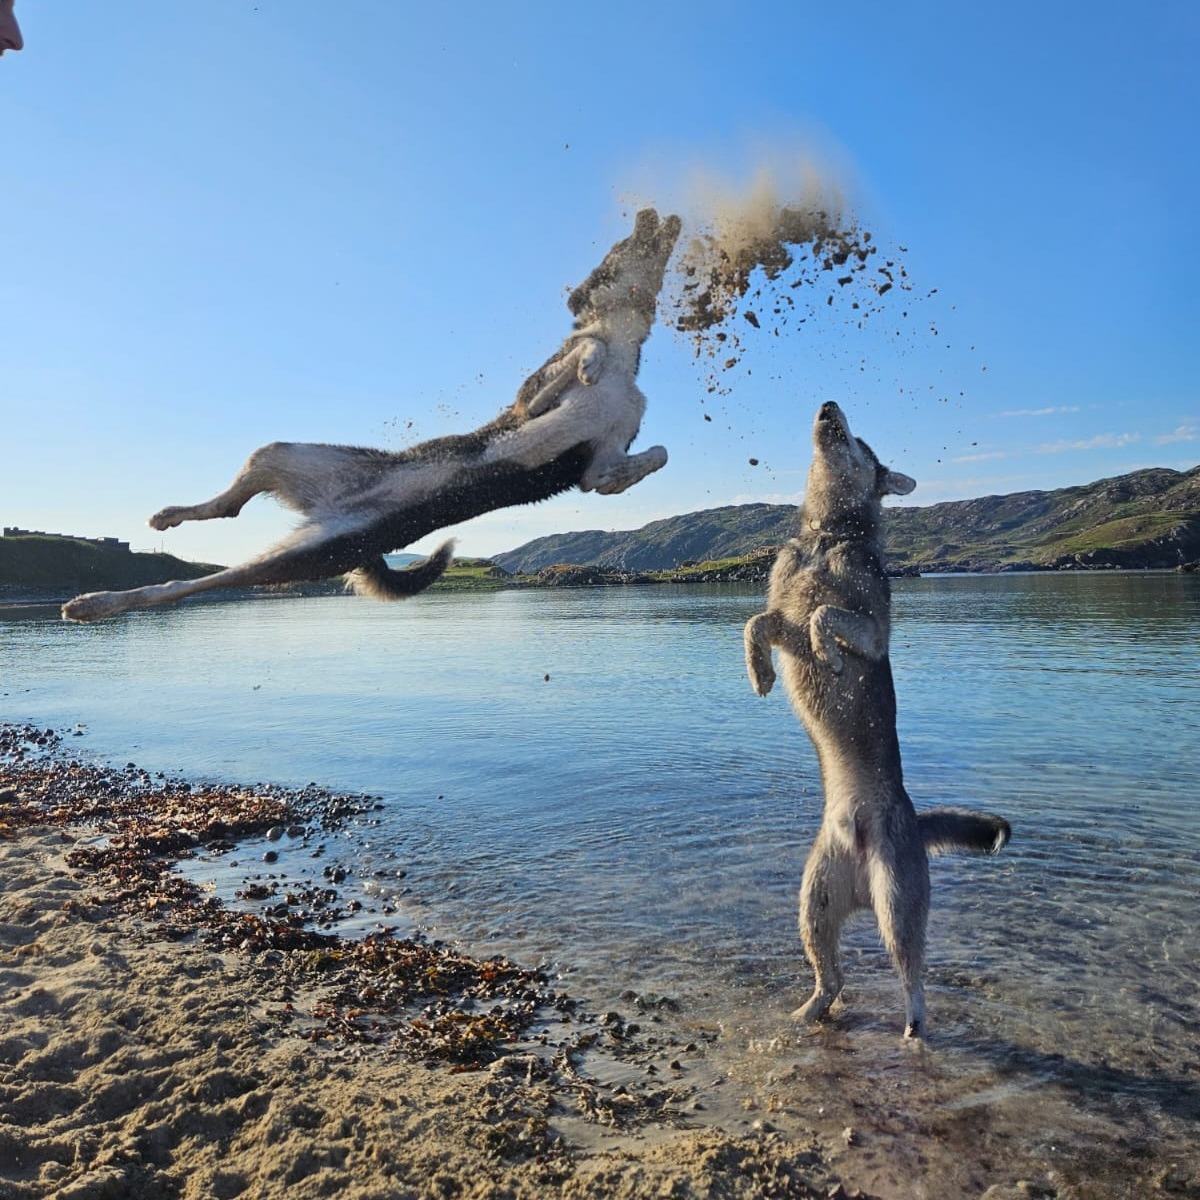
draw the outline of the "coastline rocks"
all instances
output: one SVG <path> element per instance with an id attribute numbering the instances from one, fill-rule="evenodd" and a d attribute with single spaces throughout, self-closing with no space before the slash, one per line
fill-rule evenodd
<path id="1" fill-rule="evenodd" d="M 623 586 L 655 582 L 649 576 L 598 565 L 584 566 L 569 564 L 562 564 L 542 569 L 531 579 L 535 586 L 552 587 Z"/>

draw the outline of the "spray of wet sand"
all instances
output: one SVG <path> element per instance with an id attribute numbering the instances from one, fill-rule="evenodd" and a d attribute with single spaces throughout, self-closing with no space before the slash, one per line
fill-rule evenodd
<path id="1" fill-rule="evenodd" d="M 664 305 L 664 321 L 692 340 L 697 356 L 709 358 L 721 372 L 738 363 L 749 329 L 780 337 L 792 324 L 803 324 L 817 304 L 831 307 L 845 300 L 850 319 L 860 323 L 871 315 L 890 291 L 910 289 L 902 248 L 883 253 L 872 232 L 861 224 L 836 177 L 808 161 L 784 170 L 776 165 L 759 167 L 747 186 L 740 187 L 710 175 L 698 175 L 690 188 L 691 205 L 684 229 L 689 235 L 676 257 L 674 282 Z"/>

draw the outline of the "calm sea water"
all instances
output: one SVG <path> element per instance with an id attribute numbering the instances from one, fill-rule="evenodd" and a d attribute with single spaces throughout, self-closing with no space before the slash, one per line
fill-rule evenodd
<path id="1" fill-rule="evenodd" d="M 674 997 L 682 1024 L 720 1031 L 729 1073 L 777 1087 L 780 1061 L 814 1078 L 835 1070 L 830 1054 L 874 1054 L 874 1098 L 891 1071 L 910 1072 L 896 1046 L 903 1017 L 899 990 L 868 918 L 853 925 L 846 940 L 849 1008 L 832 1034 L 794 1035 L 785 1018 L 810 986 L 795 930 L 796 888 L 821 809 L 815 755 L 781 694 L 755 698 L 742 669 L 741 625 L 762 603 L 758 591 L 734 587 L 435 593 L 392 607 L 343 597 L 192 604 L 86 627 L 61 624 L 52 609 L 0 610 L 0 713 L 8 720 L 85 728 L 70 749 L 147 768 L 212 779 L 319 785 L 380 796 L 379 824 L 352 828 L 337 852 L 410 922 L 481 952 L 501 952 L 551 968 L 577 993 L 602 1006 L 629 989 Z M 1037 1122 L 1058 1121 L 1073 1136 L 1193 1145 L 1200 1108 L 1200 911 L 1200 578 L 1171 575 L 1094 574 L 935 578 L 896 583 L 893 647 L 907 785 L 917 804 L 962 803 L 1003 813 L 1015 828 L 1012 844 L 998 859 L 935 861 L 928 997 L 937 1064 L 923 1084 L 932 1104 L 988 1107 L 992 1124 L 1029 1113 L 1029 1089 L 1040 1095 Z M 761 1046 L 771 1046 L 770 1067 L 754 1065 Z"/>

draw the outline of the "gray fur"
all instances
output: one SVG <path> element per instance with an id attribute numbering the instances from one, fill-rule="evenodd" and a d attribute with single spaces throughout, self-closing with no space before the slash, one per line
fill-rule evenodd
<path id="1" fill-rule="evenodd" d="M 921 1037 L 925 1027 L 923 976 L 929 897 L 928 853 L 950 850 L 996 854 L 1008 840 L 1011 828 L 1001 817 L 944 807 L 917 814 L 904 786 L 890 660 L 890 584 L 884 569 L 881 535 L 883 495 L 910 493 L 916 481 L 884 467 L 866 444 L 852 435 L 841 408 L 829 402 L 819 409 L 813 429 L 814 456 L 800 518 L 800 534 L 779 551 L 771 574 L 767 610 L 750 619 L 745 628 L 746 667 L 755 692 L 765 696 L 776 681 L 771 649 L 778 649 L 787 692 L 818 753 L 825 799 L 823 821 L 806 863 L 800 898 L 800 928 L 805 950 L 816 976 L 813 995 L 793 1016 L 807 1022 L 824 1016 L 844 986 L 837 948 L 842 924 L 855 909 L 873 908 L 884 943 L 901 978 L 906 998 L 906 1037 Z"/>
<path id="2" fill-rule="evenodd" d="M 352 588 L 381 600 L 414 595 L 436 580 L 451 560 L 449 541 L 428 559 L 402 571 L 389 567 L 383 556 L 437 530 L 503 507 L 538 502 L 573 487 L 605 494 L 622 492 L 667 463 L 667 452 L 661 445 L 630 455 L 647 401 L 636 383 L 642 345 L 651 331 L 665 270 L 680 231 L 680 219 L 647 209 L 638 213 L 632 235 L 616 244 L 569 300 L 576 327 L 557 352 L 521 387 L 515 403 L 492 421 L 471 433 L 434 439 L 401 452 L 335 445 L 274 442 L 255 451 L 227 490 L 202 505 L 165 507 L 148 520 L 152 528 L 165 531 L 186 521 L 235 517 L 252 497 L 265 492 L 306 518 L 291 537 L 249 562 L 196 579 L 77 596 L 62 607 L 63 619 L 86 622 L 216 589 L 347 576 Z"/>

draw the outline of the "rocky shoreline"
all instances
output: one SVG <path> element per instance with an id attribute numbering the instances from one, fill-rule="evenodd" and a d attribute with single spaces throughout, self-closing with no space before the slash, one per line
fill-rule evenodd
<path id="1" fill-rule="evenodd" d="M 591 1013 L 537 972 L 500 958 L 477 960 L 441 943 L 379 931 L 356 939 L 320 930 L 340 916 L 336 869 L 327 888 L 269 898 L 265 915 L 234 911 L 170 869 L 197 849 L 216 853 L 250 835 L 317 836 L 372 805 L 372 798 L 261 786 L 217 787 L 151 775 L 133 765 L 106 769 L 70 756 L 60 731 L 0 725 L 0 1198 L 84 1198 L 394 1196 L 735 1197 L 863 1197 L 839 1182 L 814 1140 L 784 1139 L 766 1128 L 747 1138 L 695 1126 L 685 1062 L 703 1047 L 679 1045 L 652 1027 L 653 1002 L 630 996 L 634 1013 Z"/>
<path id="2" fill-rule="evenodd" d="M 352 861 L 338 861 L 339 828 L 369 821 L 378 798 L 259 784 L 211 784 L 96 763 L 71 752 L 74 731 L 0 724 L 0 1200 L 154 1200 L 347 1196 L 351 1200 L 395 1200 L 399 1197 L 741 1200 L 910 1200 L 929 1195 L 976 1195 L 988 1200 L 1193 1193 L 1200 1169 L 1174 1124 L 1155 1130 L 1153 1115 L 1125 1096 L 1122 1074 L 1015 1047 L 998 1069 L 983 1049 L 953 1065 L 934 1046 L 917 1054 L 849 1017 L 819 1034 L 794 1035 L 783 1018 L 767 1021 L 768 1039 L 695 1020 L 666 997 L 623 992 L 619 1011 L 595 1011 L 534 968 L 400 932 L 401 917 L 377 898 L 360 912 Z M 243 882 L 235 904 L 193 884 L 179 864 L 236 853 Z M 284 866 L 303 857 L 326 865 L 312 883 Z M 1180 1112 L 1195 1100 L 1181 1081 Z"/>

